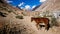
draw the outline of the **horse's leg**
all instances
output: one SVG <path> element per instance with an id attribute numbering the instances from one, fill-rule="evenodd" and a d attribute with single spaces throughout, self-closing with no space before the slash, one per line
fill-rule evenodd
<path id="1" fill-rule="evenodd" d="M 45 29 L 47 29 L 48 25 L 46 23 L 45 25 Z"/>
<path id="2" fill-rule="evenodd" d="M 49 30 L 50 24 L 48 22 L 47 26 L 47 30 Z"/>
<path id="3" fill-rule="evenodd" d="M 50 24 L 46 24 L 45 27 L 45 28 L 48 32 L 50 26 L 48 25 Z"/>
<path id="4" fill-rule="evenodd" d="M 36 24 L 37 29 L 39 30 L 39 29 L 38 25 L 40 24 Z"/>
<path id="5" fill-rule="evenodd" d="M 38 24 L 36 24 L 37 30 L 38 28 Z"/>
<path id="6" fill-rule="evenodd" d="M 42 27 L 42 26 L 41 24 L 40 27 L 40 31 Z"/>

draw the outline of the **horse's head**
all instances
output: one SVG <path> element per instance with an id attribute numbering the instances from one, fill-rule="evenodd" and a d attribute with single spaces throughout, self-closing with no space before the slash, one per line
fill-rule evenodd
<path id="1" fill-rule="evenodd" d="M 33 21 L 33 17 L 31 17 L 31 23 Z"/>

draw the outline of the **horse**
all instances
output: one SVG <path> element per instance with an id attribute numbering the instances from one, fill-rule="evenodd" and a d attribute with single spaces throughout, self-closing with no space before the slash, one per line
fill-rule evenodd
<path id="1" fill-rule="evenodd" d="M 31 17 L 31 22 L 34 21 L 36 22 L 36 27 L 38 28 L 39 23 L 43 23 L 45 24 L 45 29 L 48 30 L 49 30 L 50 25 L 49 24 L 49 19 L 47 18 L 37 18 Z M 41 25 L 42 24 L 40 24 L 40 25 Z"/>

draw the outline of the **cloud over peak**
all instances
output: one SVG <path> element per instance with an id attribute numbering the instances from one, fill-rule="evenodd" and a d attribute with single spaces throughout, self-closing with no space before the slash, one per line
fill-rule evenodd
<path id="1" fill-rule="evenodd" d="M 10 1 L 6 0 L 7 3 L 12 3 L 14 1 Z"/>
<path id="2" fill-rule="evenodd" d="M 18 5 L 19 7 L 23 5 L 25 3 L 23 2 Z"/>
<path id="3" fill-rule="evenodd" d="M 47 0 L 41 0 L 38 2 L 43 2 Z"/>
<path id="4" fill-rule="evenodd" d="M 25 8 L 26 10 L 30 10 L 31 9 L 30 5 L 26 5 Z"/>
<path id="5" fill-rule="evenodd" d="M 36 7 L 36 5 L 34 5 L 33 7 L 32 5 L 32 9 Z"/>

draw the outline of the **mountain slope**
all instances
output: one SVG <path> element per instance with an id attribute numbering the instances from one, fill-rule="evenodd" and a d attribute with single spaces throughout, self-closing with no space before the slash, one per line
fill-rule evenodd
<path id="1" fill-rule="evenodd" d="M 60 0 L 46 0 L 40 7 L 35 10 L 36 11 L 49 11 L 60 10 Z"/>

